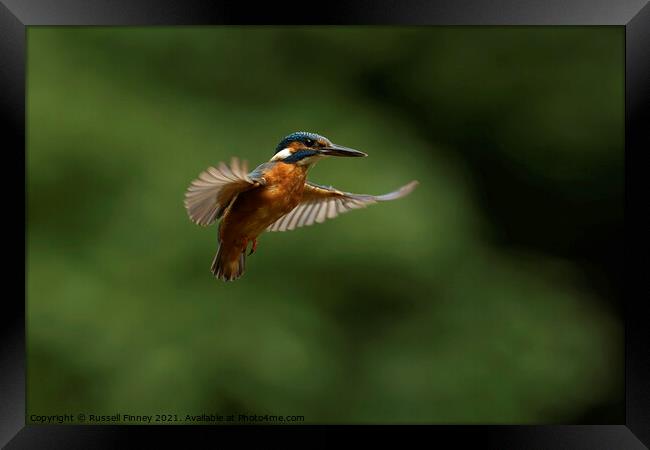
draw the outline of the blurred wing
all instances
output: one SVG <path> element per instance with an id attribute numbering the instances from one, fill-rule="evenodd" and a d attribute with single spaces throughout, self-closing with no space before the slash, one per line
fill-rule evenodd
<path id="1" fill-rule="evenodd" d="M 378 202 L 394 200 L 404 197 L 413 191 L 418 182 L 413 181 L 399 189 L 390 193 L 378 196 L 355 194 L 339 191 L 332 187 L 321 186 L 310 182 L 305 183 L 302 201 L 293 210 L 282 217 L 268 227 L 266 231 L 288 231 L 297 228 L 323 222 L 327 219 L 335 218 L 340 214 L 355 209 L 359 209 Z"/>
<path id="2" fill-rule="evenodd" d="M 191 221 L 202 226 L 209 225 L 221 217 L 227 208 L 239 193 L 259 186 L 264 180 L 248 173 L 246 161 L 241 164 L 237 158 L 232 158 L 230 168 L 222 162 L 216 167 L 210 167 L 199 175 L 190 185 L 186 191 L 184 203 Z"/>

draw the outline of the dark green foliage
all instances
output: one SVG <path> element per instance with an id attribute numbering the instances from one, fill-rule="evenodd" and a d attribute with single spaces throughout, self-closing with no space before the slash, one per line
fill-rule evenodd
<path id="1" fill-rule="evenodd" d="M 614 303 L 619 285 L 609 275 L 620 263 L 623 179 L 623 28 L 347 27 L 58 28 L 34 27 L 28 31 L 27 275 L 28 323 L 28 408 L 30 414 L 72 413 L 303 414 L 308 422 L 546 423 L 579 421 L 593 408 L 616 404 L 623 396 L 622 328 Z M 349 213 L 320 225 L 261 236 L 258 251 L 247 260 L 247 274 L 233 284 L 216 281 L 208 270 L 216 248 L 216 227 L 203 229 L 188 222 L 182 198 L 189 181 L 208 166 L 237 155 L 253 166 L 267 160 L 282 136 L 301 129 L 317 132 L 337 143 L 369 153 L 370 157 L 322 161 L 311 173 L 312 181 L 352 192 L 382 194 L 416 178 L 421 184 L 408 198 Z M 606 407 L 606 420 L 622 420 L 620 409 Z"/>

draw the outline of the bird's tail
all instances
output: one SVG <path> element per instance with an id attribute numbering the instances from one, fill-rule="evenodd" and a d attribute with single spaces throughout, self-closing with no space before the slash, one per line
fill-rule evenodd
<path id="1" fill-rule="evenodd" d="M 225 246 L 221 242 L 214 258 L 210 269 L 216 278 L 226 281 L 232 281 L 240 277 L 245 272 L 245 248 L 242 250 L 234 246 Z"/>

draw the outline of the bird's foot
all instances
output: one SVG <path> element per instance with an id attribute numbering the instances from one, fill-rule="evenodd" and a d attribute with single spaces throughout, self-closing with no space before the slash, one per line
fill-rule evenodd
<path id="1" fill-rule="evenodd" d="M 253 239 L 253 244 L 250 251 L 248 255 L 250 256 L 251 255 L 255 252 L 257 245 L 257 239 Z"/>

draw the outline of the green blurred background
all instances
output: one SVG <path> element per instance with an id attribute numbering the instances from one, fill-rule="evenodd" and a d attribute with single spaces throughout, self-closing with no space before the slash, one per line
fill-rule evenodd
<path id="1" fill-rule="evenodd" d="M 623 335 L 620 303 L 623 205 L 624 36 L 622 27 L 226 27 L 94 28 L 28 27 L 27 248 L 28 414 L 185 414 L 302 414 L 309 423 L 623 423 Z M 323 161 L 311 172 L 311 180 L 352 192 L 382 194 L 416 178 L 421 184 L 410 197 L 348 214 L 316 226 L 261 236 L 258 253 L 248 258 L 246 276 L 231 284 L 216 281 L 208 271 L 216 246 L 216 229 L 191 225 L 183 206 L 184 189 L 201 170 L 236 155 L 254 166 L 269 159 L 284 134 L 306 129 L 370 154 L 368 158 Z"/>

